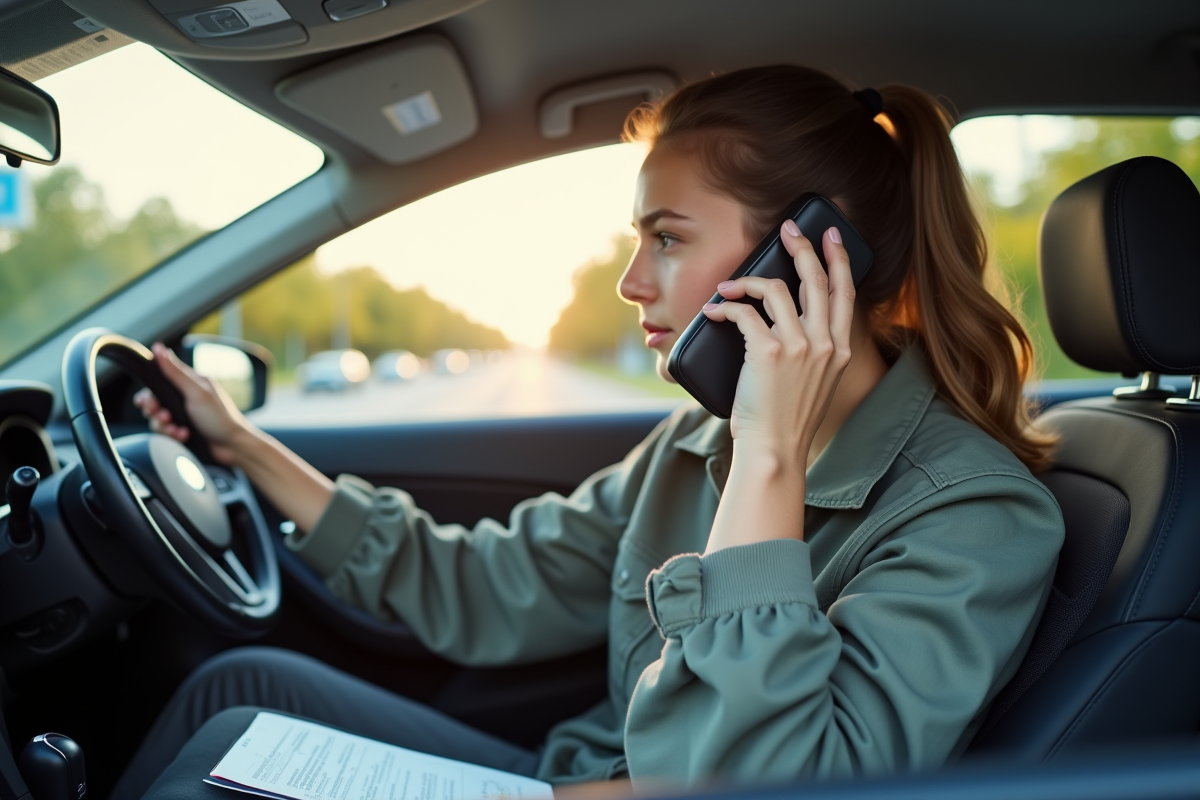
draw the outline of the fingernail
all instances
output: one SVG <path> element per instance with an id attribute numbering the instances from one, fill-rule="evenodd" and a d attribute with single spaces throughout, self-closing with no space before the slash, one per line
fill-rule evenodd
<path id="1" fill-rule="evenodd" d="M 799 228 L 793 220 L 789 219 L 783 223 L 784 230 L 790 235 L 794 237 L 799 237 L 801 234 Z"/>
<path id="2" fill-rule="evenodd" d="M 729 288 L 734 285 L 734 280 L 728 280 L 720 283 L 717 285 L 718 290 L 724 290 Z"/>
<path id="3" fill-rule="evenodd" d="M 719 304 L 709 302 L 711 303 L 705 303 L 703 307 L 703 311 L 709 311 L 718 307 Z"/>
<path id="4" fill-rule="evenodd" d="M 831 227 L 828 231 L 829 240 L 836 244 L 842 244 L 840 232 L 837 227 Z"/>

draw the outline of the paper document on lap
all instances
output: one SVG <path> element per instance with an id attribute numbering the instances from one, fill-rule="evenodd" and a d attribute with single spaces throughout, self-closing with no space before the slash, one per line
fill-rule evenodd
<path id="1" fill-rule="evenodd" d="M 549 784 L 526 777 L 422 753 L 336 730 L 319 724 L 274 713 L 260 712 L 204 781 L 208 783 L 264 797 L 293 800 L 547 800 L 554 796 Z"/>

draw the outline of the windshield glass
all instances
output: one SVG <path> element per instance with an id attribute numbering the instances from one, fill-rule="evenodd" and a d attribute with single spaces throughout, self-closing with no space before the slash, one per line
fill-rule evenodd
<path id="1" fill-rule="evenodd" d="M 104 298 L 209 231 L 217 230 L 319 169 L 324 157 L 318 147 L 226 96 L 148 46 L 134 43 L 37 82 L 58 101 L 61 117 L 63 159 L 52 168 L 26 163 L 18 170 L 0 166 L 0 365 L 28 348 Z"/>

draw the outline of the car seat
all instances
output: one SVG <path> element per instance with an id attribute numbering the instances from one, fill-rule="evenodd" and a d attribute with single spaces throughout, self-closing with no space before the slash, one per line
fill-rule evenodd
<path id="1" fill-rule="evenodd" d="M 1062 436 L 1052 468 L 1039 476 L 1059 500 L 1066 524 L 1066 537 L 1047 608 L 1019 672 L 997 697 L 969 751 L 1042 762 L 1083 748 L 1195 735 L 1200 723 L 1200 379 L 1192 377 L 1190 393 L 1177 397 L 1159 384 L 1159 375 L 1197 376 L 1200 364 L 1200 193 L 1180 167 L 1158 157 L 1140 157 L 1109 167 L 1069 187 L 1047 209 L 1040 232 L 1039 270 L 1052 331 L 1068 357 L 1093 370 L 1143 375 L 1141 386 L 1118 391 L 1115 396 L 1065 403 L 1046 412 L 1039 421 Z"/>

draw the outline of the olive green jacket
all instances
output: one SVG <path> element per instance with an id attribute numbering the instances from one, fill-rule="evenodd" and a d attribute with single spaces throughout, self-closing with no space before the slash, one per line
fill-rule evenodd
<path id="1" fill-rule="evenodd" d="M 732 448 L 729 425 L 692 406 L 672 415 L 620 463 L 591 476 L 569 498 L 551 494 L 518 504 L 507 523 L 486 519 L 471 528 L 436 523 L 404 492 L 341 476 L 334 498 L 313 531 L 290 543 L 338 597 L 384 620 L 403 620 L 430 649 L 463 664 L 513 664 L 573 653 L 608 641 L 608 697 L 598 707 L 551 730 L 538 775 L 556 783 L 630 775 L 636 780 L 758 780 L 888 773 L 938 766 L 968 743 L 987 705 L 1019 665 L 1045 600 L 1065 530 L 1055 499 L 1010 452 L 937 399 L 921 355 L 910 349 L 854 412 L 808 472 L 804 540 L 779 540 L 703 553 L 729 467 Z"/>

